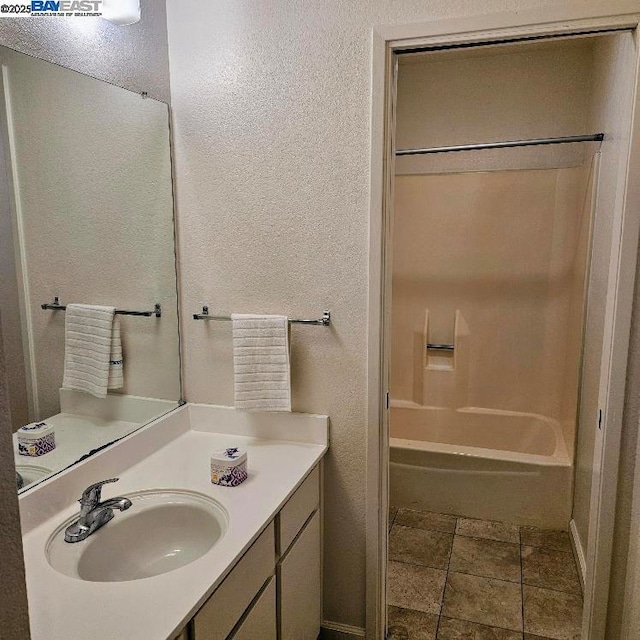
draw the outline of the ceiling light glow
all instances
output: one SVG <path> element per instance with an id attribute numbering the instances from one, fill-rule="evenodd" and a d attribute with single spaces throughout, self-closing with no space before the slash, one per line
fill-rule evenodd
<path id="1" fill-rule="evenodd" d="M 134 24 L 141 20 L 140 0 L 103 0 L 101 13 L 103 18 L 113 23 L 121 26 Z"/>

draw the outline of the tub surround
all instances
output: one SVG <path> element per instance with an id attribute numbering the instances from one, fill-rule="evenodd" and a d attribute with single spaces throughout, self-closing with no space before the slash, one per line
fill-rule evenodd
<path id="1" fill-rule="evenodd" d="M 566 528 L 570 519 L 573 471 L 559 422 L 541 415 L 466 407 L 456 410 L 440 407 L 423 407 L 411 403 L 394 401 L 391 408 L 390 431 L 390 501 L 397 506 L 456 514 L 472 518 L 505 521 L 548 528 Z M 499 500 L 486 499 L 497 495 L 501 496 Z"/>
<path id="2" fill-rule="evenodd" d="M 562 426 L 567 449 L 573 458 L 587 262 L 592 211 L 593 155 L 598 145 L 584 144 L 450 154 L 408 158 L 414 163 L 429 162 L 406 173 L 398 164 L 394 184 L 394 222 L 391 397 L 427 406 L 476 407 L 540 414 L 557 420 Z M 472 52 L 400 59 L 398 77 L 398 148 L 410 148 L 539 137 L 541 130 L 564 136 L 599 127 L 587 122 L 587 111 L 596 98 L 589 79 L 593 72 L 595 39 L 518 45 L 501 49 L 502 56 L 490 47 Z M 547 91 L 545 101 L 531 101 L 531 95 L 550 86 L 555 81 L 563 91 Z M 455 344 L 452 353 L 424 349 L 427 342 Z M 495 78 L 501 77 L 510 87 L 508 98 L 494 92 Z M 539 164 L 529 165 L 530 156 L 535 156 Z M 566 64 L 558 70 L 558 55 Z M 478 105 L 469 113 L 468 104 Z"/>
<path id="3" fill-rule="evenodd" d="M 501 170 L 479 171 L 472 157 L 460 172 L 395 176 L 392 351 L 390 377 L 392 402 L 403 407 L 391 411 L 391 499 L 401 506 L 453 512 L 473 518 L 500 519 L 530 525 L 567 528 L 572 513 L 573 461 L 578 399 L 586 269 L 592 214 L 592 180 L 594 167 L 586 151 L 581 166 L 523 170 L 518 152 L 503 150 Z M 420 64 L 400 66 L 399 94 L 425 86 L 427 74 L 406 87 L 403 72 L 413 75 Z M 482 59 L 488 65 L 506 62 L 506 56 Z M 428 343 L 453 345 L 449 350 L 427 348 Z M 411 105 L 418 99 L 405 96 Z"/>
<path id="4" fill-rule="evenodd" d="M 72 637 L 78 628 L 93 628 L 96 638 L 169 638 L 178 633 L 214 591 L 327 451 L 328 419 L 324 416 L 296 414 L 264 416 L 239 412 L 231 408 L 200 405 L 186 405 L 157 420 L 104 451 L 49 480 L 20 497 L 26 571 L 33 640 L 53 640 Z M 96 480 L 120 476 L 118 484 L 109 486 L 108 495 L 122 495 L 144 489 L 178 489 L 196 491 L 215 499 L 228 512 L 229 524 L 226 533 L 212 549 L 199 559 L 177 570 L 150 578 L 123 583 L 92 583 L 65 577 L 48 564 L 44 551 L 48 538 L 60 523 L 77 512 L 77 499 L 84 488 Z M 211 452 L 231 444 L 237 444 L 247 449 L 249 478 L 241 486 L 233 488 L 216 486 L 210 483 L 209 465 Z M 140 608 L 139 602 L 152 602 L 154 607 Z"/>

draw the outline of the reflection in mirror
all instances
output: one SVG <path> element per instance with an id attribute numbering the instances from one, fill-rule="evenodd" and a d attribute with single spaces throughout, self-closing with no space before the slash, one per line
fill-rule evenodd
<path id="1" fill-rule="evenodd" d="M 181 396 L 171 165 L 167 105 L 55 65 L 0 47 L 2 74 L 0 90 L 0 317 L 6 364 L 18 486 L 26 488 L 134 430 L 177 405 Z M 121 311 L 147 312 L 142 316 Z"/>

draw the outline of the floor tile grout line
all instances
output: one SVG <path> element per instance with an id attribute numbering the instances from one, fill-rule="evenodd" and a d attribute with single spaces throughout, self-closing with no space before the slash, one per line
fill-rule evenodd
<path id="1" fill-rule="evenodd" d="M 452 620 L 457 620 L 463 622 L 467 622 L 476 625 L 488 628 L 514 632 L 518 633 L 518 630 L 508 628 L 496 625 L 492 625 L 461 617 L 450 615 L 445 616 L 443 615 L 433 614 L 423 611 L 397 605 L 391 605 L 395 608 L 427 615 L 431 615 L 438 618 L 446 618 Z M 539 637 L 543 640 L 552 640 L 545 637 Z"/>
<path id="2" fill-rule="evenodd" d="M 529 544 L 523 544 L 521 535 L 520 553 L 521 561 L 522 579 L 523 587 L 526 586 L 572 595 L 579 595 L 583 598 L 581 588 L 577 574 L 578 569 L 575 563 L 575 557 L 573 557 L 573 553 L 547 547 L 536 546 Z M 572 563 L 576 570 L 576 580 L 577 578 L 579 592 L 569 591 L 561 589 L 549 587 L 550 586 L 542 586 L 525 582 L 524 575 L 524 567 L 522 561 L 522 552 L 525 547 L 527 548 L 538 549 L 555 552 L 567 555 L 572 557 Z"/>
<path id="3" fill-rule="evenodd" d="M 439 529 L 428 527 L 418 527 L 412 526 L 396 523 L 394 518 L 393 527 L 400 527 L 406 529 L 410 529 L 418 531 L 429 531 L 437 533 L 442 533 L 450 535 L 456 535 L 454 531 Z"/>
<path id="4" fill-rule="evenodd" d="M 456 532 L 455 536 L 456 535 L 467 538 L 471 538 L 481 540 L 485 540 L 493 542 L 498 542 L 506 544 L 512 544 L 517 546 L 521 546 L 519 542 L 513 542 L 509 540 L 497 539 L 495 538 L 485 537 L 463 533 Z"/>
<path id="5" fill-rule="evenodd" d="M 522 580 L 510 580 L 503 578 L 499 578 L 492 576 L 483 575 L 466 571 L 454 570 L 450 570 L 450 560 L 446 569 L 425 564 L 403 560 L 389 558 L 389 561 L 412 566 L 421 567 L 447 573 L 447 578 L 450 573 L 465 575 L 510 584 L 521 584 Z M 527 585 L 525 586 L 531 586 L 536 588 L 545 589 L 562 593 L 572 594 L 572 592 L 567 592 L 556 589 L 550 589 L 546 587 L 540 587 L 536 585 Z"/>
<path id="6" fill-rule="evenodd" d="M 389 561 L 412 566 L 422 567 L 446 573 L 447 569 L 440 567 L 435 567 L 431 565 L 422 564 L 408 561 L 389 558 Z M 483 577 L 481 576 L 475 576 L 478 577 Z"/>
<path id="7" fill-rule="evenodd" d="M 522 634 L 524 639 L 525 627 L 525 620 L 524 579 L 524 570 L 522 554 L 522 530 L 519 526 L 518 532 L 520 544 L 519 547 L 520 574 L 521 598 L 521 606 L 522 628 Z"/>
<path id="8" fill-rule="evenodd" d="M 510 545 L 516 547 L 520 547 L 519 542 L 513 542 L 501 540 L 497 540 L 492 538 L 487 538 L 476 536 L 460 534 L 454 534 L 460 537 L 467 538 L 478 541 L 483 542 L 494 542 L 499 544 Z"/>
<path id="9" fill-rule="evenodd" d="M 547 591 L 552 591 L 556 593 L 559 593 L 567 595 L 579 596 L 582 598 L 581 592 L 564 591 L 564 590 L 543 586 L 536 585 L 523 582 L 523 586 L 526 586 L 531 588 L 535 588 Z"/>
<path id="10" fill-rule="evenodd" d="M 388 534 L 395 523 L 399 509 L 398 511 L 397 507 L 391 519 L 390 517 L 390 522 L 388 522 Z"/>
<path id="11" fill-rule="evenodd" d="M 450 573 L 456 574 L 467 575 L 473 577 L 480 578 L 497 582 L 501 582 L 510 585 L 516 585 L 522 583 L 519 581 L 511 581 L 500 578 L 496 578 L 474 574 L 464 572 L 460 571 L 451 571 Z"/>
<path id="12" fill-rule="evenodd" d="M 453 616 L 440 616 L 448 619 L 457 620 L 462 622 L 466 622 L 483 627 L 486 627 L 490 629 L 496 629 L 500 630 L 513 632 L 518 633 L 523 633 L 523 632 L 505 627 L 494 625 L 492 625 L 465 618 Z M 547 638 L 542 638 L 541 636 L 541 640 L 547 640 Z"/>
<path id="13" fill-rule="evenodd" d="M 448 580 L 450 572 L 451 560 L 453 552 L 453 548 L 455 543 L 456 534 L 454 533 L 451 540 L 451 543 L 445 576 L 445 582 L 440 603 L 440 606 L 436 630 L 435 640 L 437 640 L 439 632 L 443 611 L 444 602 L 447 589 L 448 585 Z M 458 530 L 457 529 L 458 523 L 458 517 L 456 520 L 454 531 Z"/>
<path id="14" fill-rule="evenodd" d="M 471 576 L 474 577 L 501 582 L 504 582 L 510 584 L 520 584 L 521 580 L 510 580 L 503 578 L 499 578 L 492 576 L 483 575 L 476 573 L 472 573 L 468 571 L 452 570 L 447 573 L 452 573 Z"/>

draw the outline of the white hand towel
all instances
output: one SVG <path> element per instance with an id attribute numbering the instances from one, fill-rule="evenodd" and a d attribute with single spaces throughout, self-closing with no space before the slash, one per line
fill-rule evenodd
<path id="1" fill-rule="evenodd" d="M 66 311 L 65 332 L 65 358 L 63 388 L 85 391 L 99 398 L 106 397 L 109 386 L 109 376 L 113 350 L 116 357 L 118 353 L 117 345 L 118 339 L 114 341 L 114 307 L 110 307 L 75 304 L 69 304 Z M 116 376 L 114 376 L 114 384 L 118 384 Z M 119 351 L 121 357 L 121 345 Z"/>
<path id="2" fill-rule="evenodd" d="M 121 327 L 119 318 L 116 315 L 113 320 L 109 371 L 108 382 L 108 389 L 119 389 L 124 386 L 123 363 L 123 357 L 121 335 Z"/>
<path id="3" fill-rule="evenodd" d="M 290 363 L 289 342 L 289 326 L 288 317 L 282 316 L 232 314 L 234 361 L 235 407 L 242 410 L 279 411 L 291 411 Z"/>

